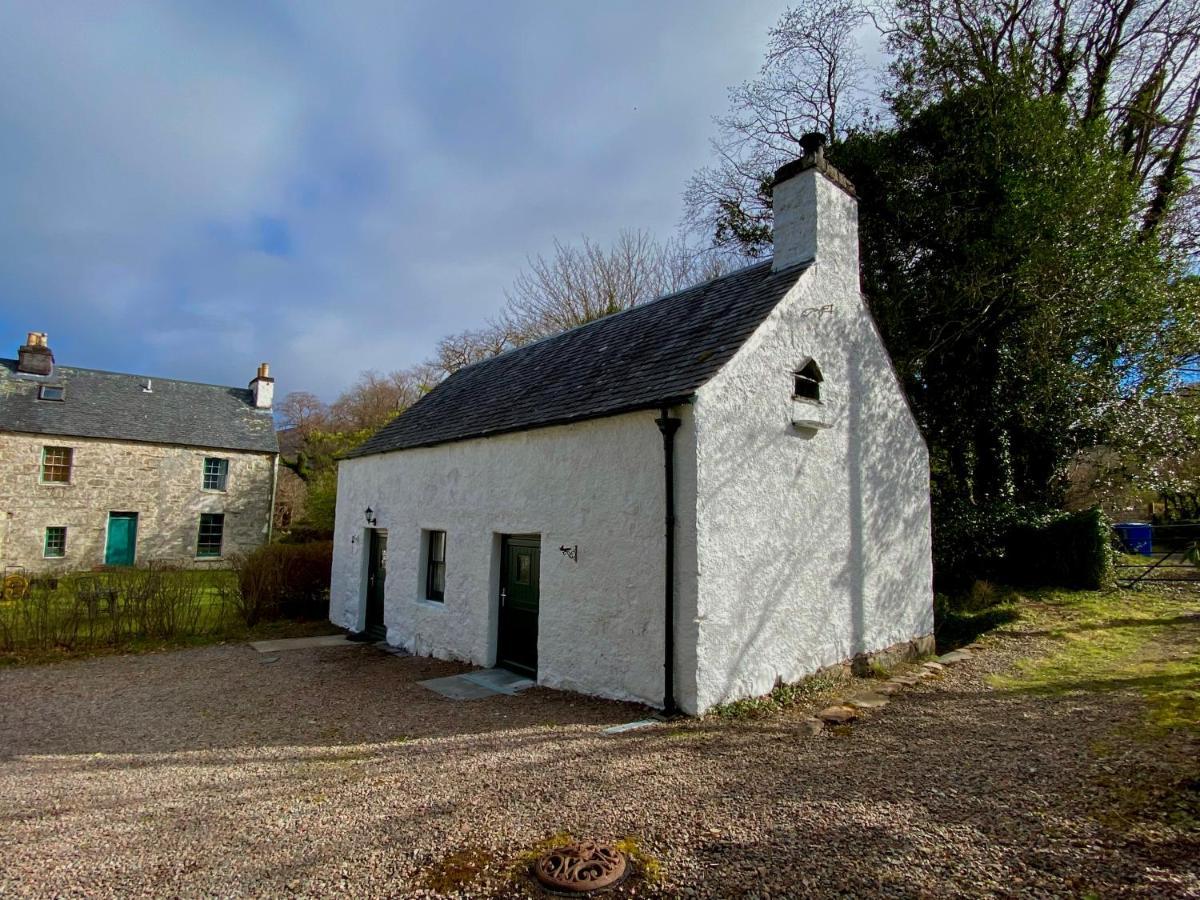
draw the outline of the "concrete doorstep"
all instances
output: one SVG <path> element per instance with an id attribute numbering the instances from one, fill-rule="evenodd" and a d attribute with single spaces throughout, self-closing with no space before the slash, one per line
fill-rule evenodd
<path id="1" fill-rule="evenodd" d="M 503 669 L 495 668 L 475 671 L 453 676 L 425 680 L 416 683 L 449 699 L 458 700 L 474 700 L 499 695 L 514 695 L 534 685 L 535 681 Z"/>
<path id="2" fill-rule="evenodd" d="M 269 653 L 318 647 L 347 646 L 358 646 L 353 642 L 349 641 L 345 635 L 327 635 L 314 637 L 270 640 L 251 642 L 250 647 L 261 653 Z"/>

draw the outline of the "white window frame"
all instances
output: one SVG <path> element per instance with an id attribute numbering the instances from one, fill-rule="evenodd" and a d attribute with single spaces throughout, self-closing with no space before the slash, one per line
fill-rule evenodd
<path id="1" fill-rule="evenodd" d="M 43 445 L 39 463 L 39 469 L 38 476 L 40 484 L 54 486 L 64 486 L 72 484 L 74 472 L 74 448 L 57 445 Z M 51 480 L 46 478 L 47 454 L 51 451 L 65 451 L 67 455 L 67 461 L 65 465 L 67 476 L 65 480 Z M 64 464 L 54 463 L 53 465 L 61 468 Z"/>

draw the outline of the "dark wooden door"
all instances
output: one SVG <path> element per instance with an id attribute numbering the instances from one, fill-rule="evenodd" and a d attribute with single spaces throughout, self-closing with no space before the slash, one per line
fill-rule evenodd
<path id="1" fill-rule="evenodd" d="M 387 635 L 384 625 L 384 603 L 387 554 L 387 535 L 376 529 L 369 529 L 369 535 L 365 631 L 383 638 Z"/>
<path id="2" fill-rule="evenodd" d="M 540 569 L 540 537 L 536 535 L 516 535 L 503 537 L 502 548 L 498 645 L 498 662 L 502 666 L 527 675 L 536 676 Z"/>

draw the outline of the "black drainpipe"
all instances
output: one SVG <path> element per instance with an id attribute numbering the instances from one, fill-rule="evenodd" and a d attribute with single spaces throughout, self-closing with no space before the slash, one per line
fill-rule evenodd
<path id="1" fill-rule="evenodd" d="M 681 419 L 670 417 L 670 408 L 664 407 L 660 418 L 654 420 L 663 435 L 665 478 L 665 557 L 664 564 L 665 574 L 664 691 L 664 713 L 670 717 L 677 713 L 674 686 L 674 594 L 675 532 L 674 469 L 674 436 L 681 423 Z"/>

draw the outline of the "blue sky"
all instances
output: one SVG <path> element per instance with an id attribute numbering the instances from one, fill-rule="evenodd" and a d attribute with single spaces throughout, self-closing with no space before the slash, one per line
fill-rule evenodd
<path id="1" fill-rule="evenodd" d="M 503 292 L 531 254 L 548 252 L 555 237 L 609 239 L 626 226 L 669 236 L 681 216 L 680 194 L 689 175 L 708 160 L 711 117 L 724 111 L 727 87 L 754 75 L 783 2 L 584 2 L 112 3 L 95 0 L 66 4 L 30 0 L 0 6 L 0 342 L 0 355 L 11 356 L 27 330 L 46 330 L 59 363 L 235 384 L 245 383 L 260 360 L 271 361 L 280 391 L 310 390 L 330 400 L 363 369 L 390 370 L 421 361 L 442 334 L 480 324 L 503 303 Z"/>

